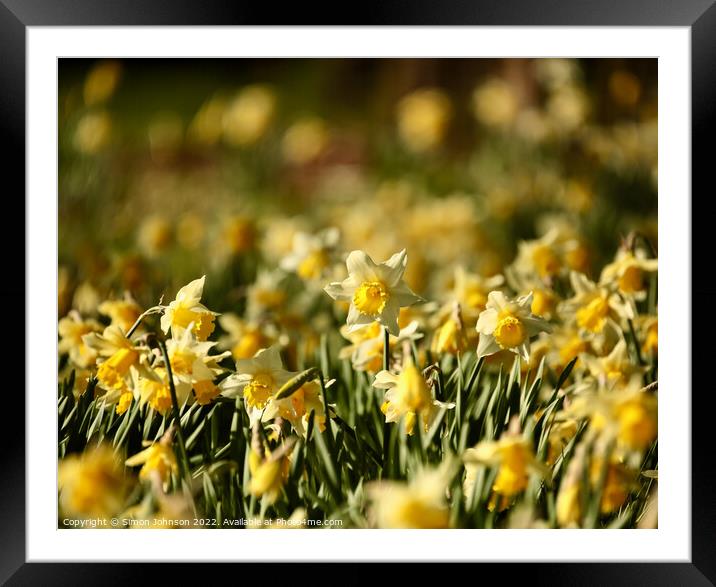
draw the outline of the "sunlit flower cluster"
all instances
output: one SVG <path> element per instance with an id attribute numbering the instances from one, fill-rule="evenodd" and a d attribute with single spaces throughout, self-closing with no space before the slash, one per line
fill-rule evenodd
<path id="1" fill-rule="evenodd" d="M 62 237 L 58 289 L 58 500 L 60 516 L 75 519 L 164 520 L 174 528 L 213 518 L 221 528 L 245 518 L 335 522 L 354 528 L 641 527 L 657 524 L 651 513 L 658 479 L 658 249 L 655 209 L 656 136 L 648 88 L 640 77 L 619 65 L 604 81 L 606 99 L 628 122 L 605 123 L 578 61 L 552 59 L 513 63 L 514 70 L 492 70 L 454 93 L 432 81 L 396 92 L 374 126 L 342 123 L 327 111 L 291 111 L 291 96 L 272 83 L 254 83 L 208 96 L 189 120 L 167 111 L 147 121 L 145 164 L 127 177 L 126 206 L 111 199 L 82 230 L 70 219 Z M 90 71 L 82 88 L 61 107 L 64 157 L 98 169 L 123 152 L 120 116 L 110 109 L 115 91 L 125 80 L 120 62 L 103 62 Z M 82 183 L 78 162 L 60 180 L 71 211 L 77 190 L 102 193 L 92 174 Z"/>

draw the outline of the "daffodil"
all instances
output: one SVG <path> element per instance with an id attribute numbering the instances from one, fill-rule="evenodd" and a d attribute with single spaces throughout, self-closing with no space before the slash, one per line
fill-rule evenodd
<path id="1" fill-rule="evenodd" d="M 475 89 L 472 97 L 474 113 L 479 122 L 487 126 L 497 128 L 505 128 L 512 124 L 519 110 L 519 100 L 515 87 L 501 78 L 495 77 L 487 80 Z"/>
<path id="2" fill-rule="evenodd" d="M 364 252 L 357 250 L 348 254 L 347 263 L 349 277 L 342 282 L 333 282 L 325 287 L 325 291 L 334 299 L 342 301 L 350 301 L 347 322 L 350 332 L 373 322 L 379 322 L 394 336 L 399 335 L 398 317 L 399 309 L 423 301 L 420 297 L 413 293 L 403 279 L 407 263 L 407 253 L 404 249 L 383 263 L 377 264 Z"/>
<path id="3" fill-rule="evenodd" d="M 513 265 L 514 270 L 522 274 L 538 276 L 542 280 L 551 279 L 559 273 L 563 266 L 562 255 L 558 240 L 560 234 L 555 230 L 551 230 L 538 239 L 530 241 L 521 241 L 518 245 L 518 254 Z"/>
<path id="4" fill-rule="evenodd" d="M 124 332 L 128 332 L 142 313 L 141 307 L 137 303 L 129 294 L 124 299 L 116 300 L 106 300 L 99 304 L 98 309 L 100 314 L 107 316 L 111 319 L 111 323 L 120 327 Z"/>
<path id="5" fill-rule="evenodd" d="M 476 321 L 480 313 L 485 309 L 488 293 L 502 286 L 505 280 L 502 275 L 494 275 L 490 277 L 484 277 L 476 273 L 468 272 L 463 266 L 459 266 L 454 270 L 453 285 L 448 294 L 448 300 L 441 312 L 445 315 L 453 312 L 455 302 L 459 303 L 465 322 L 471 323 Z"/>
<path id="6" fill-rule="evenodd" d="M 305 281 L 320 279 L 332 263 L 332 259 L 340 234 L 337 228 L 329 228 L 315 235 L 299 232 L 294 235 L 292 252 L 281 260 L 281 267 L 286 270 L 294 272 Z"/>
<path id="7" fill-rule="evenodd" d="M 468 342 L 467 335 L 462 321 L 450 316 L 437 330 L 433 336 L 431 347 L 431 352 L 441 355 L 446 353 L 451 354 L 457 354 L 463 351 L 467 348 Z"/>
<path id="8" fill-rule="evenodd" d="M 104 392 L 102 396 L 106 403 L 113 404 L 119 402 L 116 411 L 120 414 L 124 412 L 132 401 L 134 385 L 143 350 L 126 338 L 123 331 L 117 326 L 107 326 L 102 334 L 92 333 L 83 336 L 83 340 L 86 345 L 96 350 L 102 361 L 98 358 L 97 376 L 97 387 Z"/>
<path id="9" fill-rule="evenodd" d="M 423 375 L 414 364 L 412 359 L 408 358 L 398 376 L 384 369 L 375 375 L 373 386 L 380 389 L 386 389 L 385 398 L 380 410 L 385 414 L 386 422 L 393 423 L 405 418 L 405 427 L 407 434 L 413 434 L 416 417 L 420 415 L 423 429 L 427 431 L 439 408 L 452 409 L 456 404 L 442 402 L 435 400 Z"/>
<path id="10" fill-rule="evenodd" d="M 280 496 L 284 485 L 288 477 L 290 461 L 289 457 L 295 445 L 295 437 L 282 444 L 272 452 L 258 441 L 256 431 L 248 457 L 251 476 L 248 489 L 255 497 L 263 497 L 270 504 L 275 502 Z"/>
<path id="11" fill-rule="evenodd" d="M 245 215 L 235 215 L 224 220 L 221 235 L 220 245 L 229 256 L 239 255 L 247 252 L 253 249 L 257 238 L 257 231 L 253 219 Z"/>
<path id="12" fill-rule="evenodd" d="M 647 287 L 646 274 L 658 271 L 658 259 L 646 259 L 641 249 L 635 253 L 621 248 L 617 253 L 615 260 L 603 268 L 600 278 L 600 285 L 615 285 L 621 293 L 632 296 L 638 300 L 646 299 Z"/>
<path id="13" fill-rule="evenodd" d="M 60 338 L 57 350 L 61 353 L 68 353 L 71 362 L 78 367 L 82 368 L 86 368 L 94 365 L 97 355 L 96 350 L 87 345 L 83 339 L 84 335 L 102 331 L 102 326 L 96 320 L 90 319 L 83 319 L 79 313 L 73 310 L 65 317 L 59 320 L 58 325 L 58 331 Z"/>
<path id="14" fill-rule="evenodd" d="M 177 292 L 176 297 L 164 310 L 161 320 L 161 327 L 165 334 L 171 329 L 173 336 L 181 335 L 186 329 L 190 328 L 198 340 L 205 341 L 213 331 L 215 318 L 218 314 L 209 310 L 200 303 L 204 288 L 205 276 L 193 281 L 183 287 Z"/>
<path id="15" fill-rule="evenodd" d="M 261 271 L 258 275 L 256 281 L 247 288 L 247 305 L 246 316 L 249 321 L 259 321 L 268 318 L 275 318 L 275 314 L 281 310 L 286 302 L 287 297 L 283 282 L 287 275 L 282 271 Z"/>
<path id="16" fill-rule="evenodd" d="M 616 440 L 618 447 L 627 451 L 644 451 L 656 439 L 658 422 L 658 400 L 656 395 L 641 386 L 641 377 L 634 375 L 626 385 L 618 382 L 609 390 L 586 392 L 577 395 L 571 403 L 567 411 L 575 417 L 582 418 L 589 418 L 590 426 L 605 441 Z"/>
<path id="17" fill-rule="evenodd" d="M 330 132 L 325 122 L 317 117 L 307 117 L 293 123 L 286 131 L 283 137 L 281 145 L 284 158 L 288 163 L 296 165 L 305 165 L 314 161 L 319 158 L 330 144 Z"/>
<path id="18" fill-rule="evenodd" d="M 584 336 L 574 326 L 563 326 L 556 329 L 550 336 L 550 349 L 547 355 L 548 364 L 557 372 L 561 372 L 573 359 L 578 358 L 585 354 L 589 354 L 593 352 L 590 341 Z M 582 366 L 582 362 L 578 360 L 576 366 Z"/>
<path id="19" fill-rule="evenodd" d="M 581 330 L 592 335 L 602 333 L 607 325 L 611 324 L 613 328 L 618 330 L 618 323 L 623 318 L 633 318 L 636 314 L 633 305 L 621 299 L 619 295 L 602 286 L 598 286 L 583 274 L 572 271 L 570 275 L 570 281 L 575 295 L 559 305 L 559 311 L 565 318 L 572 319 Z"/>
<path id="20" fill-rule="evenodd" d="M 494 493 L 509 500 L 526 489 L 530 474 L 545 476 L 548 471 L 543 463 L 538 461 L 529 442 L 519 434 L 509 431 L 502 436 L 498 441 L 482 441 L 473 448 L 467 449 L 462 457 L 468 470 L 477 466 L 483 466 L 498 467 L 498 472 L 492 488 Z M 470 495 L 472 487 L 466 486 L 466 495 Z M 472 477 L 474 480 L 474 469 Z"/>
<path id="21" fill-rule="evenodd" d="M 248 146 L 259 140 L 266 132 L 274 116 L 276 107 L 276 95 L 270 87 L 258 84 L 253 84 L 242 89 L 228 105 L 223 114 L 222 123 L 224 138 L 229 144 L 239 146 Z"/>
<path id="22" fill-rule="evenodd" d="M 427 151 L 439 145 L 442 140 L 451 115 L 451 106 L 450 101 L 446 94 L 439 89 L 431 88 L 424 88 L 415 91 L 402 98 L 397 107 L 398 129 L 400 137 L 405 144 L 412 150 L 419 152 Z"/>
<path id="23" fill-rule="evenodd" d="M 295 374 L 284 369 L 278 345 L 274 345 L 257 353 L 253 358 L 236 360 L 236 374 L 231 375 L 220 383 L 221 395 L 228 397 L 242 396 L 244 400 L 244 404 L 252 425 L 261 418 L 262 412 L 269 404 L 283 385 Z"/>
<path id="24" fill-rule="evenodd" d="M 607 469 L 603 487 L 599 507 L 600 514 L 607 515 L 613 513 L 619 510 L 625 502 L 632 488 L 634 479 L 633 473 L 622 462 L 615 458 L 610 458 L 606 465 Z M 589 478 L 593 489 L 597 489 L 600 481 L 604 464 L 604 457 L 598 457 L 591 460 L 589 471 Z"/>
<path id="25" fill-rule="evenodd" d="M 449 509 L 446 500 L 448 486 L 454 474 L 454 463 L 448 456 L 439 467 L 430 469 L 424 468 L 419 470 L 411 482 L 386 481 L 374 482 L 365 487 L 371 503 L 370 514 L 374 524 L 379 528 L 397 528 L 440 529 L 449 527 Z"/>
<path id="26" fill-rule="evenodd" d="M 139 227 L 137 238 L 139 248 L 148 258 L 157 258 L 171 246 L 172 236 L 172 229 L 171 225 L 167 219 L 160 215 L 154 215 L 144 218 Z"/>
<path id="27" fill-rule="evenodd" d="M 563 452 L 569 442 L 573 439 L 577 432 L 579 424 L 577 419 L 567 417 L 561 420 L 555 421 L 551 426 L 548 437 L 548 450 L 545 464 L 548 466 L 554 465 L 558 458 Z"/>
<path id="28" fill-rule="evenodd" d="M 658 318 L 655 316 L 647 316 L 643 317 L 640 317 L 639 323 L 640 329 L 643 334 L 642 352 L 646 355 L 658 355 Z"/>
<path id="29" fill-rule="evenodd" d="M 163 366 L 150 369 L 146 367 L 138 377 L 135 385 L 140 405 L 149 404 L 149 406 L 161 415 L 166 415 L 172 408 L 171 388 L 170 388 L 167 370 Z M 174 378 L 174 385 L 177 398 L 177 402 L 180 409 L 191 399 L 192 385 L 180 379 Z"/>
<path id="30" fill-rule="evenodd" d="M 476 328 L 480 336 L 477 353 L 480 357 L 494 354 L 502 350 L 508 350 L 517 354 L 525 360 L 529 360 L 530 344 L 530 338 L 541 332 L 549 332 L 552 328 L 545 320 L 532 314 L 531 310 L 532 302 L 532 294 L 512 300 L 508 299 L 502 292 L 494 291 L 488 295 L 487 307 L 480 315 L 477 322 Z"/>
<path id="31" fill-rule="evenodd" d="M 579 356 L 586 366 L 591 376 L 595 378 L 600 387 L 611 388 L 615 382 L 628 382 L 633 375 L 643 374 L 646 369 L 634 364 L 629 355 L 626 342 L 622 337 L 607 356 L 601 357 L 597 357 L 585 352 Z"/>
<path id="32" fill-rule="evenodd" d="M 227 333 L 218 340 L 219 349 L 229 349 L 235 360 L 248 358 L 252 358 L 258 351 L 275 343 L 279 335 L 268 325 L 264 325 L 254 322 L 245 320 L 232 313 L 224 313 L 218 319 L 221 328 Z"/>
<path id="33" fill-rule="evenodd" d="M 140 479 L 150 479 L 151 476 L 156 474 L 166 490 L 170 479 L 171 475 L 178 473 L 178 467 L 175 454 L 171 446 L 171 440 L 162 439 L 160 442 L 143 441 L 143 445 L 145 449 L 129 458 L 125 462 L 126 466 L 131 467 L 142 465 L 139 474 Z"/>
<path id="34" fill-rule="evenodd" d="M 219 389 L 213 382 L 214 378 L 223 371 L 218 365 L 218 361 L 230 355 L 229 351 L 219 355 L 208 355 L 211 348 L 217 344 L 213 342 L 198 342 L 194 337 L 191 330 L 185 330 L 180 339 L 171 339 L 167 341 L 167 351 L 173 376 L 176 381 L 184 383 L 193 388 L 197 403 L 201 405 L 206 405 L 219 395 Z"/>
<path id="35" fill-rule="evenodd" d="M 263 412 L 262 421 L 269 421 L 279 417 L 289 422 L 295 431 L 302 436 L 306 436 L 308 420 L 312 411 L 315 413 L 315 424 L 322 432 L 326 426 L 326 416 L 319 384 L 315 381 L 308 381 L 288 397 L 271 401 Z"/>
<path id="36" fill-rule="evenodd" d="M 340 334 L 353 343 L 342 348 L 339 352 L 339 358 L 343 359 L 350 358 L 354 369 L 358 371 L 379 372 L 382 368 L 384 345 L 384 337 L 381 331 L 381 326 L 377 321 L 362 328 L 351 331 L 347 325 L 341 326 Z M 411 320 L 406 326 L 401 328 L 397 336 L 389 335 L 389 352 L 391 353 L 406 341 L 418 341 L 423 335 L 417 331 L 419 325 L 417 321 Z M 403 322 L 399 316 L 399 325 Z"/>
<path id="37" fill-rule="evenodd" d="M 89 447 L 81 454 L 68 456 L 59 462 L 58 473 L 59 505 L 64 515 L 82 518 L 104 518 L 116 514 L 121 510 L 130 487 L 130 481 L 111 447 L 100 445 L 96 447 Z"/>

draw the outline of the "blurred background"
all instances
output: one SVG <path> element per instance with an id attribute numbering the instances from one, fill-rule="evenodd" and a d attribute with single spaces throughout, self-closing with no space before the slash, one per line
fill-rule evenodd
<path id="1" fill-rule="evenodd" d="M 636 229 L 657 246 L 657 61 L 653 59 L 336 59 L 94 60 L 60 59 L 59 70 L 59 315 L 73 308 L 92 314 L 99 300 L 130 294 L 145 308 L 192 279 L 208 274 L 204 300 L 212 310 L 243 312 L 249 285 L 258 281 L 282 289 L 271 272 L 296 253 L 296 233 L 318 235 L 334 226 L 338 236 L 320 235 L 326 251 L 344 252 L 360 247 L 380 262 L 405 246 L 409 255 L 407 282 L 427 299 L 440 296 L 458 264 L 485 276 L 498 274 L 514 259 L 519 241 L 537 238 L 556 228 L 579 244 L 564 262 L 593 276 L 612 258 L 622 238 Z M 298 267 L 299 278 L 325 285 L 331 264 L 319 256 Z"/>

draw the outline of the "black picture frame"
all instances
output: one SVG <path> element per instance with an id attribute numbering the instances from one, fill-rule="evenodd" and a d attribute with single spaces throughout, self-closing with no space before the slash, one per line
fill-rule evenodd
<path id="1" fill-rule="evenodd" d="M 714 190 L 707 182 L 712 163 L 710 147 L 716 109 L 716 7 L 713 0 L 592 0 L 496 0 L 467 2 L 463 0 L 361 2 L 350 6 L 351 22 L 346 22 L 346 6 L 297 3 L 275 6 L 267 3 L 165 0 L 0 0 L 0 134 L 6 147 L 3 159 L 5 200 L 25 193 L 25 102 L 26 30 L 28 26 L 291 25 L 534 26 L 675 26 L 691 28 L 692 136 L 692 194 Z M 485 571 L 510 584 L 525 575 L 533 583 L 588 585 L 711 585 L 716 581 L 716 512 L 714 505 L 713 439 L 709 400 L 714 390 L 691 379 L 691 365 L 684 366 L 684 388 L 665 393 L 692 394 L 692 546 L 691 563 L 575 563 L 485 564 Z M 144 564 L 139 575 L 132 564 L 26 563 L 25 493 L 26 487 L 24 422 L 17 422 L 20 431 L 3 433 L 0 504 L 0 580 L 12 585 L 45 585 L 116 584 L 147 577 L 153 564 Z M 17 308 L 19 299 L 25 300 L 24 256 L 16 278 L 0 289 L 0 296 L 6 307 Z M 708 262 L 710 230 L 692 227 L 692 266 L 696 269 Z M 171 564 L 162 566 L 161 573 L 181 572 L 182 582 L 208 579 L 204 565 Z M 25 396 L 6 388 L 2 406 L 6 414 L 25 413 Z M 692 284 L 692 303 L 703 305 L 716 298 L 716 289 L 704 281 Z M 695 329 L 691 347 L 705 359 L 710 345 L 700 329 Z M 17 251 L 17 237 L 14 231 L 4 230 L 5 251 Z M 687 206 L 699 201 L 687 194 L 672 194 Z M 352 583 L 371 570 L 363 567 L 350 575 Z M 300 573 L 308 579 L 316 571 L 305 568 Z M 282 573 L 281 567 L 273 567 L 277 577 Z M 333 572 L 319 571 L 327 579 Z M 24 307 L 23 317 L 32 308 Z"/>

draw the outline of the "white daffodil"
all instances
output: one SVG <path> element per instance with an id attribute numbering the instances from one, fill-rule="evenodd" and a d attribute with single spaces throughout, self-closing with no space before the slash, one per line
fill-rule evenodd
<path id="1" fill-rule="evenodd" d="M 513 300 L 508 299 L 502 292 L 494 291 L 488 295 L 487 307 L 480 315 L 477 322 L 476 328 L 480 336 L 477 353 L 481 357 L 494 354 L 502 350 L 508 350 L 517 354 L 526 360 L 529 360 L 530 338 L 541 332 L 549 332 L 552 328 L 546 321 L 532 314 L 531 309 L 533 298 L 532 293 Z"/>
<path id="2" fill-rule="evenodd" d="M 282 386 L 295 374 L 284 369 L 278 345 L 274 345 L 257 353 L 255 357 L 248 359 L 241 359 L 236 361 L 237 372 L 223 380 L 219 385 L 222 395 L 228 397 L 242 396 L 252 425 L 261 418 L 262 412 L 269 404 Z"/>
<path id="3" fill-rule="evenodd" d="M 323 289 L 335 300 L 350 302 L 347 321 L 350 332 L 373 322 L 378 322 L 387 328 L 389 332 L 395 336 L 399 336 L 398 316 L 400 308 L 412 305 L 423 300 L 410 289 L 403 279 L 407 263 L 407 254 L 405 248 L 384 262 L 377 265 L 364 251 L 357 250 L 350 253 L 346 261 L 349 277 L 343 281 L 330 283 Z"/>
<path id="4" fill-rule="evenodd" d="M 168 306 L 164 307 L 164 312 L 161 319 L 161 327 L 165 334 L 171 329 L 173 337 L 179 336 L 192 324 L 191 329 L 198 340 L 203 341 L 213 332 L 216 313 L 211 311 L 200 303 L 204 288 L 205 276 L 193 281 L 183 287 L 177 292 L 176 297 Z"/>

